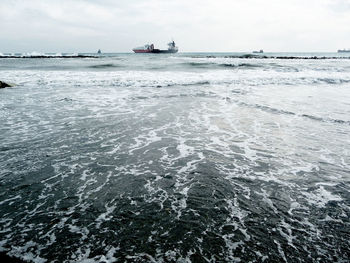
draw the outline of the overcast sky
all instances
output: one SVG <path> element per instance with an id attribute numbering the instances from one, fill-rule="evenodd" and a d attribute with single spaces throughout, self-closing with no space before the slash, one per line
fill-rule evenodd
<path id="1" fill-rule="evenodd" d="M 18 0 L 0 0 L 0 52 L 94 52 L 99 48 L 104 52 L 130 52 L 133 47 L 153 42 L 157 47 L 165 48 L 167 42 L 173 37 L 181 51 L 249 51 L 259 49 L 267 51 L 335 51 L 340 48 L 350 48 L 350 0 L 172 0 Z"/>

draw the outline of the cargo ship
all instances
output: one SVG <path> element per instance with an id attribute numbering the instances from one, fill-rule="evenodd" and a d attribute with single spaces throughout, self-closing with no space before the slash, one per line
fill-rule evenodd
<path id="1" fill-rule="evenodd" d="M 350 53 L 350 49 L 341 49 L 343 50 L 338 50 L 338 53 Z"/>
<path id="2" fill-rule="evenodd" d="M 136 53 L 177 53 L 178 51 L 178 47 L 176 46 L 174 41 L 172 41 L 168 43 L 168 48 L 167 50 L 155 49 L 153 44 L 148 44 L 141 47 L 134 48 L 133 51 Z"/>

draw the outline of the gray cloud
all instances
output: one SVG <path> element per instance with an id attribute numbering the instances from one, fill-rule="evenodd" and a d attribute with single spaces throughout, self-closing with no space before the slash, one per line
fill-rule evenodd
<path id="1" fill-rule="evenodd" d="M 28 52 L 33 50 L 47 52 L 85 52 L 94 51 L 99 48 L 105 51 L 128 52 L 133 46 L 151 42 L 159 46 L 165 44 L 170 38 L 174 37 L 182 51 L 247 51 L 259 48 L 277 51 L 325 51 L 350 46 L 350 32 L 348 28 L 350 21 L 350 1 L 346 0 L 289 0 L 285 1 L 273 0 L 223 0 L 219 2 L 206 0 L 179 0 L 175 1 L 159 0 L 135 0 L 131 1 L 123 0 L 53 0 L 49 1 L 33 0 L 29 1 L 19 0 L 0 0 L 0 52 Z"/>

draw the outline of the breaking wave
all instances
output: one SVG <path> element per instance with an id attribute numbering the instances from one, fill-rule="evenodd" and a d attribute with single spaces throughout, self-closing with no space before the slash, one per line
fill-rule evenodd
<path id="1" fill-rule="evenodd" d="M 314 121 L 324 122 L 331 123 L 336 123 L 341 124 L 350 125 L 350 121 L 343 120 L 339 119 L 335 119 L 326 117 L 320 117 L 308 114 L 298 113 L 284 110 L 271 107 L 265 105 L 253 104 L 232 100 L 234 101 L 240 105 L 247 107 L 254 108 L 267 112 L 275 114 L 279 114 L 297 116 L 310 119 Z M 228 99 L 227 97 L 226 100 Z"/>
<path id="2" fill-rule="evenodd" d="M 115 64 L 111 63 L 108 63 L 104 64 L 99 64 L 88 66 L 88 68 L 99 69 L 117 68 L 119 68 L 122 66 Z"/>
<path id="3" fill-rule="evenodd" d="M 265 66 L 260 64 L 246 63 L 225 63 L 209 62 L 205 62 L 199 61 L 201 62 L 186 62 L 182 64 L 185 66 L 196 68 L 219 69 L 222 68 L 258 68 L 263 67 Z"/>

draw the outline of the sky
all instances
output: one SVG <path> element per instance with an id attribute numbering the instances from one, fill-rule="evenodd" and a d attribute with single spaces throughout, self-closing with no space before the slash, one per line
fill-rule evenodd
<path id="1" fill-rule="evenodd" d="M 350 0 L 210 0 L 49 0 L 0 0 L 0 52 L 96 52 L 99 48 L 104 52 L 131 52 L 132 47 L 153 43 L 158 48 L 166 48 L 166 43 L 173 38 L 182 52 L 242 52 L 263 49 L 267 52 L 331 52 L 343 48 L 350 48 Z"/>

